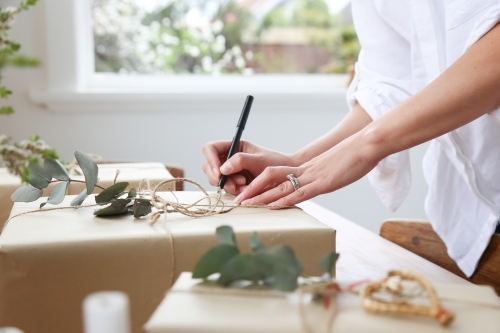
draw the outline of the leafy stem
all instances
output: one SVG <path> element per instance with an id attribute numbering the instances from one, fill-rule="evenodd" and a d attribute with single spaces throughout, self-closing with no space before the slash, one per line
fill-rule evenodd
<path id="1" fill-rule="evenodd" d="M 86 181 L 71 179 L 69 179 L 69 182 L 81 183 L 86 184 Z M 106 188 L 97 184 L 95 184 L 95 188 L 96 187 L 102 190 L 105 190 Z M 56 183 L 64 181 L 62 180 L 52 180 L 48 182 L 51 183 Z"/>
<path id="2" fill-rule="evenodd" d="M 297 280 L 302 270 L 302 265 L 296 256 L 292 248 L 286 245 L 278 245 L 268 249 L 260 240 L 255 231 L 250 238 L 250 245 L 252 253 L 241 253 L 237 245 L 232 226 L 222 226 L 215 229 L 219 244 L 207 252 L 199 261 L 193 271 L 193 278 L 206 278 L 215 273 L 220 273 L 216 283 L 223 286 L 228 286 L 234 282 L 241 280 L 245 280 L 268 285 L 275 289 L 283 291 L 291 291 L 297 288 L 298 284 Z M 338 253 L 332 252 L 322 258 L 320 265 L 325 274 L 322 279 L 328 281 L 332 278 L 335 265 L 338 258 Z"/>
<path id="3" fill-rule="evenodd" d="M 99 205 L 109 205 L 108 206 L 95 211 L 94 214 L 101 217 L 118 215 L 131 213 L 137 218 L 148 215 L 152 209 L 152 205 L 149 199 L 138 197 L 137 191 L 133 188 L 126 192 L 129 183 L 125 182 L 116 183 L 107 188 L 97 184 L 99 169 L 95 162 L 86 154 L 76 150 L 75 155 L 86 181 L 71 179 L 64 165 L 56 159 L 46 159 L 42 165 L 34 161 L 28 165 L 27 184 L 18 189 L 12 194 L 11 199 L 16 202 L 31 202 L 40 198 L 43 194 L 43 189 L 47 188 L 51 183 L 57 183 L 52 189 L 46 202 L 40 203 L 40 209 L 48 203 L 56 205 L 61 203 L 64 199 L 67 192 L 68 187 L 71 182 L 82 183 L 86 185 L 82 192 L 71 201 L 71 206 L 81 206 L 87 197 L 97 188 L 102 190 L 99 194 L 95 196 L 95 202 Z"/>

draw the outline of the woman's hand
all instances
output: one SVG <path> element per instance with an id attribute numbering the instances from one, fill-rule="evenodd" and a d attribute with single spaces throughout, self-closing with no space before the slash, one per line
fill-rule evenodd
<path id="1" fill-rule="evenodd" d="M 216 141 L 208 143 L 203 146 L 203 150 L 206 160 L 202 167 L 203 171 L 207 176 L 211 185 L 217 186 L 221 173 L 228 176 L 224 189 L 229 193 L 237 195 L 265 169 L 270 166 L 294 166 L 300 163 L 294 156 L 281 153 L 258 146 L 246 141 L 241 141 L 239 147 L 238 152 L 226 162 L 227 155 L 232 141 Z"/>
<path id="2" fill-rule="evenodd" d="M 297 167 L 280 166 L 276 167 L 268 167 L 245 188 L 234 201 L 243 205 L 269 204 L 271 206 L 290 206 L 319 195 L 337 190 L 361 178 L 374 168 L 378 162 L 384 157 L 377 153 L 373 146 L 369 144 L 367 134 L 363 130 L 345 140 L 313 159 Z M 285 177 L 289 174 L 293 174 L 298 180 L 301 186 L 295 191 L 290 181 Z"/>

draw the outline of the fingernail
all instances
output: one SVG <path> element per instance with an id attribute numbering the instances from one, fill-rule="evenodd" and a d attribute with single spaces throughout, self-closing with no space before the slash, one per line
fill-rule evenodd
<path id="1" fill-rule="evenodd" d="M 220 173 L 218 169 L 214 167 L 213 170 L 214 175 L 219 176 Z"/>
<path id="2" fill-rule="evenodd" d="M 243 198 L 242 194 L 244 193 L 240 193 L 234 200 L 235 203 L 238 204 L 240 203 L 242 196 Z"/>
<path id="3" fill-rule="evenodd" d="M 228 174 L 233 170 L 233 166 L 231 162 L 230 161 L 226 161 L 221 167 L 220 170 L 222 173 L 227 175 Z"/>
<path id="4" fill-rule="evenodd" d="M 242 202 L 241 201 L 241 205 L 251 205 L 253 203 L 254 199 L 252 198 L 245 200 Z"/>

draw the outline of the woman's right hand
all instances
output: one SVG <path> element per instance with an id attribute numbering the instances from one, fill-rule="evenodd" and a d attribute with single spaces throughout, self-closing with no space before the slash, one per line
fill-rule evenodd
<path id="1" fill-rule="evenodd" d="M 295 166 L 299 164 L 291 155 L 281 153 L 258 146 L 246 141 L 241 141 L 239 147 L 238 152 L 227 161 L 226 158 L 232 141 L 215 141 L 207 143 L 203 146 L 203 150 L 206 160 L 202 168 L 212 186 L 217 186 L 220 178 L 221 174 L 227 175 L 228 178 L 224 187 L 225 191 L 232 194 L 237 195 L 256 177 L 268 166 Z M 277 184 L 269 184 L 269 187 L 273 187 Z"/>

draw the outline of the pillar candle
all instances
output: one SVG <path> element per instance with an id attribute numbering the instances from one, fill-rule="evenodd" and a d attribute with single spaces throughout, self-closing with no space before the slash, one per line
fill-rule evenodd
<path id="1" fill-rule="evenodd" d="M 84 332 L 87 333 L 131 333 L 130 327 L 129 308 L 128 299 L 127 295 L 121 292 L 99 292 L 88 295 L 83 302 Z"/>

